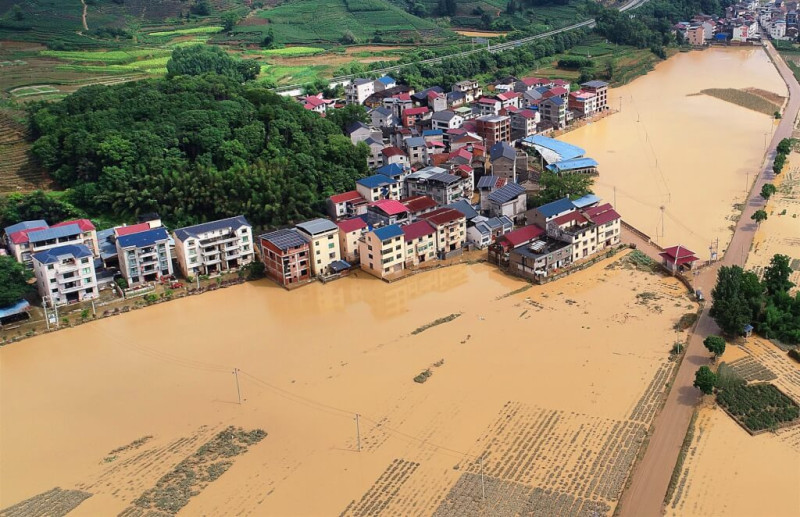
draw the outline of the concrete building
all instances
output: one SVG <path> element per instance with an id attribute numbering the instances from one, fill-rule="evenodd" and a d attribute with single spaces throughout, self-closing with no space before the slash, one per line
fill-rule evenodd
<path id="1" fill-rule="evenodd" d="M 355 217 L 354 218 L 342 220 L 336 223 L 339 228 L 339 244 L 342 258 L 351 264 L 355 264 L 359 263 L 359 254 L 358 243 L 362 236 L 370 229 L 363 217 Z"/>
<path id="2" fill-rule="evenodd" d="M 593 92 L 582 90 L 569 93 L 568 104 L 568 108 L 574 112 L 580 117 L 590 117 L 597 112 L 597 95 Z"/>
<path id="3" fill-rule="evenodd" d="M 466 241 L 466 218 L 462 213 L 454 209 L 448 208 L 441 208 L 421 216 L 421 218 L 431 224 L 436 230 L 436 238 L 437 252 L 440 258 L 444 259 L 461 254 Z"/>
<path id="4" fill-rule="evenodd" d="M 476 119 L 476 132 L 480 138 L 484 139 L 485 144 L 488 148 L 501 141 L 510 141 L 511 137 L 510 118 L 506 116 L 495 115 L 497 116 L 481 116 Z"/>
<path id="5" fill-rule="evenodd" d="M 598 80 L 594 80 L 581 84 L 581 90 L 592 92 L 596 95 L 596 110 L 600 111 L 608 109 L 608 83 Z"/>
<path id="6" fill-rule="evenodd" d="M 488 195 L 488 212 L 490 217 L 501 217 L 505 216 L 513 221 L 523 220 L 527 207 L 527 194 L 525 189 L 516 183 L 510 182 L 504 186 L 496 190 Z"/>
<path id="7" fill-rule="evenodd" d="M 704 29 L 702 25 L 693 25 L 688 28 L 686 32 L 686 38 L 689 45 L 696 46 L 702 46 L 705 42 L 705 33 Z"/>
<path id="8" fill-rule="evenodd" d="M 576 211 L 575 205 L 570 201 L 568 197 L 563 198 L 530 210 L 526 214 L 526 219 L 529 224 L 533 223 L 539 227 L 545 229 L 548 223 L 558 217 Z"/>
<path id="9" fill-rule="evenodd" d="M 360 215 L 366 211 L 367 202 L 357 190 L 353 190 L 340 194 L 336 194 L 329 197 L 326 202 L 327 207 L 327 211 L 330 217 L 336 220 L 347 217 L 352 217 Z"/>
<path id="10" fill-rule="evenodd" d="M 620 243 L 621 231 L 621 217 L 613 208 L 610 204 L 607 203 L 602 205 L 589 207 L 584 210 L 584 214 L 596 225 L 597 231 L 597 250 L 599 251 L 608 247 L 616 246 Z"/>
<path id="11" fill-rule="evenodd" d="M 311 261 L 311 271 L 314 276 L 321 276 L 329 273 L 331 263 L 341 259 L 338 234 L 339 230 L 338 226 L 329 220 L 322 218 L 312 220 L 297 224 L 295 229 L 309 242 Z"/>
<path id="12" fill-rule="evenodd" d="M 445 110 L 434 113 L 431 119 L 432 129 L 438 129 L 444 131 L 460 128 L 464 124 L 464 119 L 453 111 Z"/>
<path id="13" fill-rule="evenodd" d="M 482 216 L 478 216 L 471 221 L 473 224 L 467 228 L 467 241 L 482 249 L 487 247 L 499 237 L 509 232 L 513 229 L 513 221 L 506 216 L 489 218 Z"/>
<path id="14" fill-rule="evenodd" d="M 184 276 L 209 275 L 237 269 L 251 263 L 255 257 L 254 244 L 251 226 L 243 215 L 181 228 L 174 231 L 175 253 L 179 267 Z"/>
<path id="15" fill-rule="evenodd" d="M 384 226 L 392 224 L 403 224 L 409 222 L 411 218 L 410 213 L 404 204 L 399 201 L 391 199 L 382 199 L 369 204 L 366 216 L 368 223 L 372 226 Z"/>
<path id="16" fill-rule="evenodd" d="M 476 104 L 478 109 L 479 114 L 482 116 L 495 116 L 500 114 L 502 103 L 497 99 L 493 97 L 481 97 Z"/>
<path id="17" fill-rule="evenodd" d="M 17 261 L 32 267 L 32 254 L 68 244 L 83 244 L 92 252 L 93 256 L 99 257 L 99 246 L 94 225 L 87 218 L 63 222 L 49 227 L 44 221 L 30 221 L 9 227 L 13 231 L 6 236 L 10 253 Z M 44 223 L 44 226 L 36 226 L 32 224 Z M 19 230 L 20 226 L 28 226 Z"/>
<path id="18" fill-rule="evenodd" d="M 345 87 L 345 98 L 347 104 L 363 104 L 366 99 L 375 92 L 375 86 L 374 81 L 367 79 L 355 79 Z"/>
<path id="19" fill-rule="evenodd" d="M 84 244 L 58 246 L 32 254 L 32 262 L 37 288 L 40 296 L 51 306 L 97 298 L 99 294 L 92 252 Z"/>
<path id="20" fill-rule="evenodd" d="M 517 181 L 517 174 L 516 170 L 517 154 L 515 149 L 506 141 L 496 142 L 490 149 L 489 154 L 489 167 L 493 176 L 503 177 L 512 182 Z"/>
<path id="21" fill-rule="evenodd" d="M 356 181 L 356 191 L 368 202 L 373 202 L 382 199 L 393 199 L 397 200 L 401 197 L 400 186 L 397 181 L 381 174 L 377 174 Z"/>
<path id="22" fill-rule="evenodd" d="M 446 170 L 439 167 L 427 167 L 416 172 L 409 174 L 405 179 L 405 197 L 423 196 L 427 196 L 433 199 L 438 205 L 444 205 L 464 196 L 465 186 L 467 179 L 446 172 Z"/>
<path id="23" fill-rule="evenodd" d="M 545 236 L 541 236 L 526 245 L 516 247 L 508 253 L 507 265 L 508 271 L 531 280 L 538 281 L 550 275 L 557 270 L 569 266 L 573 259 L 573 245 L 568 243 Z"/>
<path id="24" fill-rule="evenodd" d="M 436 229 L 426 221 L 422 220 L 401 227 L 404 235 L 405 251 L 405 258 L 406 266 L 415 266 L 421 263 L 432 261 L 436 259 Z"/>
<path id="25" fill-rule="evenodd" d="M 168 233 L 163 227 L 121 236 L 117 238 L 116 245 L 121 273 L 127 282 L 129 286 L 135 286 L 147 282 L 153 282 L 158 280 L 163 276 L 169 276 L 173 274 L 171 253 Z"/>
<path id="26" fill-rule="evenodd" d="M 540 120 L 540 112 L 528 109 L 522 109 L 511 114 L 510 118 L 510 122 L 512 133 L 512 137 L 522 138 L 536 133 L 537 124 Z"/>
<path id="27" fill-rule="evenodd" d="M 549 97 L 539 102 L 539 112 L 540 110 L 542 120 L 550 123 L 554 128 L 559 129 L 566 127 L 567 117 L 567 103 L 559 96 Z"/>
<path id="28" fill-rule="evenodd" d="M 380 278 L 403 271 L 405 262 L 404 235 L 400 225 L 389 225 L 366 233 L 359 243 L 360 264 L 362 269 Z"/>
<path id="29" fill-rule="evenodd" d="M 373 82 L 374 86 L 374 92 L 378 92 L 394 88 L 397 84 L 395 80 L 389 76 L 384 76 L 377 79 Z"/>
<path id="30" fill-rule="evenodd" d="M 287 287 L 307 282 L 311 279 L 310 254 L 310 247 L 308 242 L 296 229 L 283 229 L 259 236 L 261 251 L 261 259 L 265 266 L 265 275 L 281 285 Z"/>
<path id="31" fill-rule="evenodd" d="M 411 216 L 412 220 L 415 219 L 424 214 L 432 211 L 437 208 L 437 203 L 430 197 L 426 195 L 416 195 L 418 196 L 407 197 L 400 200 L 400 201 L 408 210 Z"/>
<path id="32" fill-rule="evenodd" d="M 565 174 L 583 174 L 594 175 L 598 174 L 598 164 L 593 158 L 576 158 L 572 159 L 560 161 L 547 165 L 546 168 L 549 171 L 560 175 Z"/>
<path id="33" fill-rule="evenodd" d="M 483 93 L 482 89 L 477 81 L 468 79 L 455 83 L 452 88 L 452 92 L 460 92 L 464 94 L 466 103 L 468 104 L 481 97 Z"/>

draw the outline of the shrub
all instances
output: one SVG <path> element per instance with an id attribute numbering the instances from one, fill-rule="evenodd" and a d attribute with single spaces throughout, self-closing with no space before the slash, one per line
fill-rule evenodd
<path id="1" fill-rule="evenodd" d="M 766 429 L 773 429 L 781 424 L 793 421 L 800 416 L 800 409 L 795 402 L 772 385 L 764 383 L 750 385 L 740 384 L 735 384 L 719 391 L 717 395 L 717 402 L 721 405 L 738 421 L 751 431 L 758 431 Z"/>
<path id="2" fill-rule="evenodd" d="M 428 379 L 432 374 L 431 370 L 430 369 L 426 369 L 414 378 L 414 382 L 421 383 L 425 383 Z"/>

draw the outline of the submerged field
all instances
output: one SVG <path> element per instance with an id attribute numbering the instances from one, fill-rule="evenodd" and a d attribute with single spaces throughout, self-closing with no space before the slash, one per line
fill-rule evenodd
<path id="1" fill-rule="evenodd" d="M 184 460 L 228 426 L 264 430 L 267 435 L 189 499 L 185 512 L 207 514 L 250 512 L 286 515 L 358 515 L 379 508 L 387 514 L 463 515 L 485 510 L 504 515 L 527 511 L 611 513 L 676 365 L 668 353 L 677 336 L 672 327 L 681 316 L 696 309 L 679 282 L 639 270 L 618 256 L 556 283 L 529 289 L 484 264 L 455 266 L 421 274 L 389 285 L 362 274 L 325 285 L 319 283 L 289 293 L 265 281 L 161 305 L 0 348 L 3 416 L 0 509 L 60 487 L 71 501 L 93 494 L 79 504 L 82 514 L 120 513 Z M 243 402 L 239 406 L 233 368 L 237 368 Z M 413 380 L 425 369 L 431 372 L 424 384 Z M 482 460 L 486 500 L 479 495 Z M 37 420 L 23 418 L 36 406 Z M 356 432 L 355 413 L 359 414 L 360 447 Z M 314 498 L 303 496 L 314 485 Z"/>

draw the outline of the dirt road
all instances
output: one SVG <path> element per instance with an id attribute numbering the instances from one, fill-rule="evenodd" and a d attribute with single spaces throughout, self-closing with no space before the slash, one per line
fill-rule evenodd
<path id="1" fill-rule="evenodd" d="M 644 456 L 633 472 L 630 486 L 623 494 L 620 504 L 620 516 L 645 517 L 662 515 L 664 499 L 675 464 L 694 408 L 700 400 L 700 393 L 693 385 L 695 371 L 700 366 L 709 363 L 710 356 L 701 343 L 707 335 L 718 332 L 718 328 L 707 312 L 711 304 L 707 304 L 690 339 L 685 355 L 663 409 L 654 422 L 654 430 Z M 764 184 L 773 180 L 772 163 L 776 153 L 776 148 L 781 139 L 791 137 L 800 104 L 800 86 L 789 68 L 771 44 L 767 42 L 766 49 L 789 88 L 789 100 L 780 123 L 772 138 L 761 172 L 755 180 L 729 246 L 725 252 L 723 259 L 713 267 L 706 269 L 696 277 L 696 286 L 709 296 L 716 279 L 719 266 L 743 265 L 752 244 L 757 228 L 750 215 L 766 205 L 759 193 Z"/>

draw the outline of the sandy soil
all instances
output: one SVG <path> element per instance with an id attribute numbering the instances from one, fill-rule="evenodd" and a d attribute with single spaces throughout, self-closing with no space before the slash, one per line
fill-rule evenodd
<path id="1" fill-rule="evenodd" d="M 796 285 L 800 287 L 800 153 L 791 153 L 782 173 L 778 176 L 773 184 L 778 188 L 778 192 L 771 197 L 767 205 L 768 219 L 761 224 L 756 235 L 752 250 L 747 258 L 746 269 L 751 269 L 761 274 L 764 267 L 768 266 L 772 257 L 776 254 L 783 254 L 798 261 L 793 264 L 794 270 L 791 279 Z"/>
<path id="2" fill-rule="evenodd" d="M 455 30 L 456 33 L 464 36 L 471 37 L 482 37 L 486 38 L 499 37 L 505 36 L 509 33 L 505 32 L 479 31 L 477 30 Z"/>
<path id="3" fill-rule="evenodd" d="M 227 425 L 268 431 L 267 438 L 233 459 L 230 469 L 191 500 L 184 514 L 358 515 L 379 507 L 387 515 L 462 515 L 481 512 L 480 456 L 485 473 L 486 505 L 499 515 L 535 508 L 547 515 L 559 510 L 611 512 L 673 368 L 667 353 L 676 336 L 671 325 L 694 307 L 677 281 L 630 269 L 606 268 L 613 259 L 551 285 L 529 288 L 484 264 L 456 266 L 419 275 L 388 285 L 366 275 L 287 292 L 265 281 L 161 305 L 0 348 L 0 399 L 2 410 L 0 452 L 0 509 L 58 487 L 92 494 L 72 515 L 116 514 Z M 414 335 L 413 330 L 455 312 L 459 318 Z M 413 377 L 429 367 L 433 374 L 423 385 L 413 382 Z M 243 403 L 238 405 L 233 367 L 238 367 Z M 355 413 L 360 413 L 361 453 L 357 449 Z M 139 447 L 129 445 L 149 436 Z"/>
<path id="4" fill-rule="evenodd" d="M 701 52 L 681 53 L 658 65 L 653 72 L 609 93 L 609 106 L 622 112 L 561 136 L 563 140 L 586 148 L 588 156 L 598 159 L 600 175 L 596 183 L 597 194 L 612 202 L 616 198 L 617 208 L 626 220 L 663 245 L 682 244 L 691 248 L 704 260 L 709 258 L 709 246 L 712 240 L 719 239 L 719 252 L 724 251 L 731 235 L 731 226 L 736 216 L 733 204 L 744 199 L 746 190 L 760 166 L 767 141 L 776 126 L 771 117 L 707 96 L 690 95 L 707 88 L 760 88 L 783 96 L 787 95 L 786 86 L 762 49 L 712 49 Z"/>
<path id="5" fill-rule="evenodd" d="M 712 516 L 716 515 L 739 516 L 769 515 L 773 517 L 798 515 L 800 511 L 800 495 L 796 489 L 800 484 L 800 425 L 752 437 L 719 408 L 711 407 L 710 402 L 700 410 L 694 429 L 694 436 L 682 470 L 681 479 L 673 497 L 667 507 L 667 514 L 675 516 Z M 787 355 L 768 342 L 755 338 L 740 346 L 729 346 L 722 360 L 734 366 L 749 362 L 751 372 L 758 370 L 782 390 L 796 400 L 800 400 L 800 369 Z"/>

